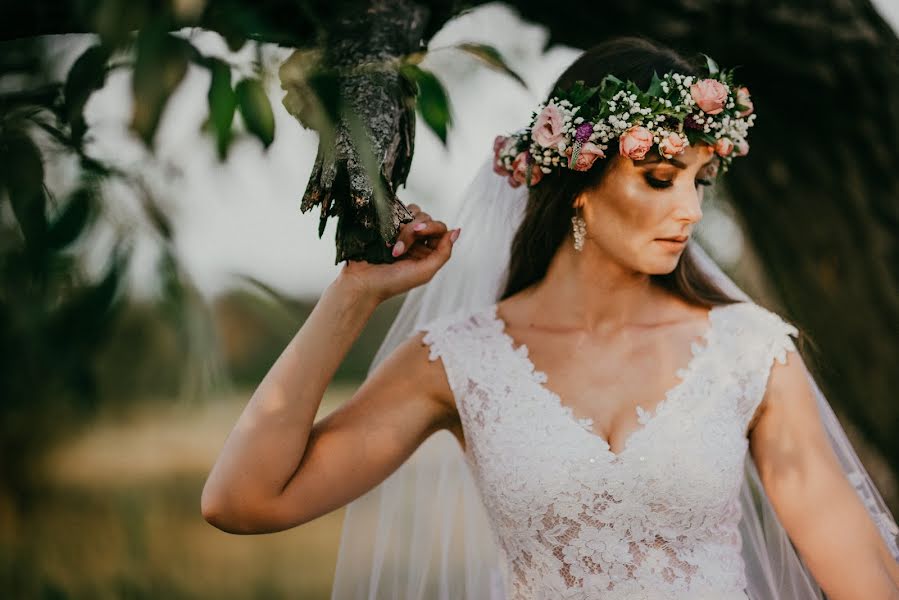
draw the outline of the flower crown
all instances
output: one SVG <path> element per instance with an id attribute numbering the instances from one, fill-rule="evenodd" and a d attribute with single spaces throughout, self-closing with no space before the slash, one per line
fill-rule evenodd
<path id="1" fill-rule="evenodd" d="M 549 101 L 533 113 L 531 125 L 508 136 L 497 136 L 494 142 L 494 172 L 508 178 L 512 187 L 536 185 L 544 175 L 560 168 L 588 171 L 597 158 L 605 158 L 610 141 L 618 139 L 620 155 L 639 161 L 657 144 L 659 154 L 669 159 L 685 150 L 688 145 L 702 142 L 713 146 L 720 162 L 719 174 L 725 172 L 733 158 L 747 154 L 749 149 L 746 136 L 755 119 L 748 89 L 733 84 L 733 69 L 722 71 L 712 59 L 706 56 L 709 76 L 701 78 L 670 71 L 660 78 L 654 71 L 649 88 L 644 92 L 632 81 L 624 82 L 612 75 L 606 75 L 597 87 L 587 87 L 580 80 L 566 90 L 557 89 Z"/>

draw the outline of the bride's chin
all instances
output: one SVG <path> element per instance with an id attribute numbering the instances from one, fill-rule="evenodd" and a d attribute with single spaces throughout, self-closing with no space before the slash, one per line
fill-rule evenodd
<path id="1" fill-rule="evenodd" d="M 666 256 L 654 257 L 645 267 L 644 272 L 650 275 L 666 275 L 672 273 L 677 266 L 680 256 L 679 254 L 672 256 Z"/>

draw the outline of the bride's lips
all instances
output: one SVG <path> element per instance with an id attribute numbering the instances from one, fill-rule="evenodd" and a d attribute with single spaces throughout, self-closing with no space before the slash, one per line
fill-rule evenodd
<path id="1" fill-rule="evenodd" d="M 661 243 L 671 249 L 680 249 L 684 247 L 688 240 L 690 236 L 677 236 L 679 237 L 665 238 L 658 238 L 655 240 Z"/>

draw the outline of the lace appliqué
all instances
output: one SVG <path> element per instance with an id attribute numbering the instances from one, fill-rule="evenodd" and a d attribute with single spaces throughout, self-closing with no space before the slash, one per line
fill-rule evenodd
<path id="1" fill-rule="evenodd" d="M 503 558 L 505 594 L 511 599 L 653 599 L 657 598 L 746 600 L 745 568 L 741 555 L 739 495 L 748 443 L 745 430 L 762 397 L 773 360 L 785 362 L 787 351 L 796 349 L 789 337 L 799 332 L 776 315 L 753 303 L 743 302 L 712 309 L 703 345 L 694 343 L 689 365 L 677 373 L 681 379 L 652 412 L 636 407 L 640 428 L 631 433 L 619 453 L 612 453 L 607 442 L 593 432 L 591 418 L 579 418 L 545 385 L 546 375 L 534 368 L 525 345 L 515 348 L 496 314 L 496 305 L 445 316 L 423 326 L 432 361 L 441 358 L 457 403 L 466 439 L 466 457 L 477 484 Z"/>

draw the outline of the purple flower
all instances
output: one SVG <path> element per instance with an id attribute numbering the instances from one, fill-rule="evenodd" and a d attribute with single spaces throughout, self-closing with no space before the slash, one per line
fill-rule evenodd
<path id="1" fill-rule="evenodd" d="M 585 122 L 577 126 L 575 134 L 575 141 L 583 143 L 588 141 L 593 132 L 593 124 L 590 122 Z"/>

